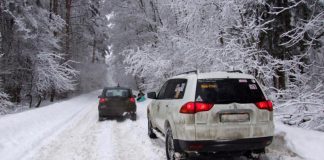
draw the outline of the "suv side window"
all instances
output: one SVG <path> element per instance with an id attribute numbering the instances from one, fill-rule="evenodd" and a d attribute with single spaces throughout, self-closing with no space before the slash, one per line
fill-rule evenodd
<path id="1" fill-rule="evenodd" d="M 164 99 L 182 99 L 184 95 L 187 82 L 187 80 L 185 79 L 171 79 L 173 80 L 169 80 L 167 87 L 166 87 Z"/>
<path id="2" fill-rule="evenodd" d="M 157 99 L 166 99 L 164 98 L 165 96 L 165 91 L 169 81 L 168 81 L 166 82 L 165 82 L 163 86 L 161 88 L 158 94 Z"/>

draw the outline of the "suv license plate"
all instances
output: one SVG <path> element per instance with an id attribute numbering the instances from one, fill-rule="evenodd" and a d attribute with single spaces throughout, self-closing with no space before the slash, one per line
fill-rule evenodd
<path id="1" fill-rule="evenodd" d="M 219 115 L 221 116 L 220 118 L 221 122 L 246 122 L 250 120 L 249 114 L 247 113 L 227 113 Z"/>

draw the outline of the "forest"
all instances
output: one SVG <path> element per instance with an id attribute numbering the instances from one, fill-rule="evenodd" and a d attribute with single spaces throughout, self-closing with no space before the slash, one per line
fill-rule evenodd
<path id="1" fill-rule="evenodd" d="M 105 79 L 106 70 L 105 66 L 105 57 L 108 53 L 108 31 L 106 14 L 101 6 L 102 1 L 90 0 L 1 0 L 0 3 L 0 41 L 1 45 L 0 56 L 0 85 L 1 89 L 0 96 L 0 113 L 4 114 L 14 109 L 18 109 L 25 106 L 21 102 L 28 102 L 28 108 L 39 107 L 42 100 L 46 98 L 53 102 L 55 98 L 63 98 L 74 92 L 82 92 L 89 91 L 102 86 Z"/>
<path id="2" fill-rule="evenodd" d="M 245 73 L 254 75 L 259 81 L 275 105 L 275 117 L 287 124 L 317 130 L 324 131 L 324 0 L 174 0 L 49 0 L 45 1 L 37 0 L 0 0 L 0 113 L 5 114 L 24 106 L 20 101 L 28 99 L 29 107 L 38 107 L 42 100 L 46 98 L 52 101 L 56 98 L 62 98 L 74 93 L 90 91 L 102 87 L 107 78 L 107 68 L 111 71 L 108 75 L 116 81 L 124 84 L 135 83 L 134 88 L 145 91 L 158 90 L 161 84 L 170 77 L 185 71 L 197 70 L 201 72 L 241 70 Z M 130 80 L 124 79 L 131 76 Z"/>

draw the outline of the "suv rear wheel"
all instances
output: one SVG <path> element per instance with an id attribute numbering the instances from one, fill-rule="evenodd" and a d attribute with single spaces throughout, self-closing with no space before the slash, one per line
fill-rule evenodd
<path id="1" fill-rule="evenodd" d="M 268 160 L 270 159 L 266 156 L 265 151 L 265 149 L 263 149 L 256 152 L 257 153 L 251 152 L 247 152 L 245 155 L 247 159 L 252 160 Z"/>
<path id="2" fill-rule="evenodd" d="M 170 128 L 167 128 L 166 135 L 165 146 L 166 144 L 166 152 L 167 160 L 183 160 L 187 159 L 187 155 L 185 153 L 181 153 L 175 152 L 174 145 L 174 140 L 172 134 L 172 132 Z"/>
<path id="3" fill-rule="evenodd" d="M 167 160 L 175 160 L 174 142 L 173 139 L 172 133 L 170 128 L 168 128 L 166 134 L 166 142 L 165 140 L 166 146 L 166 152 Z"/>
<path id="4" fill-rule="evenodd" d="M 148 136 L 152 139 L 158 138 L 157 137 L 156 135 L 153 131 L 152 125 L 150 119 L 148 119 Z"/>

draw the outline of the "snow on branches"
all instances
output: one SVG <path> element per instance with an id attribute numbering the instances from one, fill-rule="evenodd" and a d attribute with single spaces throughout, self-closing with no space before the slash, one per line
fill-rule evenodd
<path id="1" fill-rule="evenodd" d="M 6 114 L 8 111 L 8 107 L 12 106 L 12 104 L 9 100 L 9 96 L 3 92 L 0 91 L 0 115 Z"/>
<path id="2" fill-rule="evenodd" d="M 241 1 L 231 0 L 226 1 L 218 0 L 197 0 L 181 1 L 163 0 L 159 1 L 151 0 L 142 0 L 142 5 L 130 1 L 126 12 L 123 7 L 119 13 L 117 8 L 113 13 L 136 17 L 138 20 L 134 23 L 120 19 L 112 21 L 114 26 L 120 26 L 110 28 L 115 33 L 125 33 L 116 35 L 116 39 L 123 39 L 122 43 L 118 41 L 112 41 L 113 48 L 116 55 L 123 57 L 127 72 L 141 78 L 140 87 L 149 90 L 157 90 L 164 80 L 179 73 L 190 70 L 197 69 L 203 72 L 239 69 L 246 73 L 252 74 L 260 81 L 270 98 L 275 104 L 276 114 L 280 118 L 284 115 L 289 115 L 294 122 L 296 116 L 299 122 L 290 124 L 316 129 L 321 126 L 315 124 L 320 122 L 324 108 L 323 101 L 324 62 L 323 51 L 323 3 L 314 5 L 316 1 L 302 1 L 289 0 L 282 3 L 266 0 L 257 1 L 253 0 L 245 0 Z M 305 117 L 310 117 L 306 122 Z"/>
<path id="3" fill-rule="evenodd" d="M 59 63 L 63 60 L 62 56 L 53 53 L 41 52 L 40 52 L 35 60 L 35 83 L 35 90 L 38 92 L 45 92 L 54 88 L 58 93 L 63 92 L 69 90 L 74 90 L 75 84 L 76 86 L 74 78 L 77 76 L 78 72 L 72 68 L 69 64 L 69 62 L 61 63 Z"/>
<path id="4" fill-rule="evenodd" d="M 65 26 L 65 22 L 59 15 L 53 15 L 47 10 L 43 8 L 38 4 L 28 3 L 17 1 L 8 4 L 10 9 L 4 11 L 6 14 L 2 17 L 4 22 L 11 22 L 3 24 L 1 31 L 2 39 L 1 44 L 2 50 L 6 52 L 1 58 L 1 70 L 7 74 L 0 75 L 3 80 L 3 87 L 8 94 L 13 98 L 10 99 L 14 102 L 20 102 L 28 96 L 31 102 L 34 95 L 35 96 L 39 97 L 39 105 L 44 95 L 54 90 L 58 92 L 61 92 L 73 90 L 75 84 L 74 79 L 77 73 L 69 64 L 69 61 L 62 58 L 61 36 L 56 35 L 59 31 L 63 31 Z M 13 91 L 18 91 L 18 93 L 14 93 Z"/>

